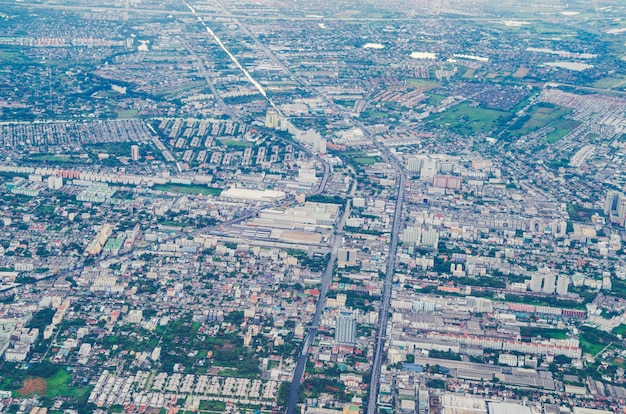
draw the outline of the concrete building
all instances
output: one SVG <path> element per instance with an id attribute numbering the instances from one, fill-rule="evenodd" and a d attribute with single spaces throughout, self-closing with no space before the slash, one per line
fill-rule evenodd
<path id="1" fill-rule="evenodd" d="M 335 334 L 335 340 L 337 344 L 346 345 L 354 345 L 356 342 L 356 320 L 354 316 L 351 312 L 341 312 L 337 319 Z"/>
<path id="2" fill-rule="evenodd" d="M 139 159 L 140 154 L 139 153 L 139 146 L 135 145 L 132 145 L 131 148 L 131 159 L 134 161 L 138 161 Z"/>
<path id="3" fill-rule="evenodd" d="M 561 296 L 564 296 L 568 294 L 569 278 L 570 277 L 567 275 L 562 274 L 558 276 L 556 289 L 556 293 Z"/>

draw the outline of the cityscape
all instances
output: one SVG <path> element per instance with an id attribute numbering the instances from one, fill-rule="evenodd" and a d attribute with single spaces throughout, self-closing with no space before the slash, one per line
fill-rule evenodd
<path id="1" fill-rule="evenodd" d="M 0 3 L 0 412 L 42 414 L 122 413 L 451 414 L 626 414 L 626 4 L 620 0 L 341 0 L 335 1 L 271 0 L 7 0 Z"/>

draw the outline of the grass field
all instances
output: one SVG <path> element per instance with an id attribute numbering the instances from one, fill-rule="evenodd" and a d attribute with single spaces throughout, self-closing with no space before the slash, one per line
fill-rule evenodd
<path id="1" fill-rule="evenodd" d="M 584 338 L 582 334 L 579 339 L 580 343 L 580 345 L 584 353 L 588 353 L 594 355 L 598 354 L 605 346 L 605 345 L 600 344 L 591 342 L 585 339 Z"/>
<path id="2" fill-rule="evenodd" d="M 84 164 L 89 162 L 89 158 L 82 158 L 72 157 L 68 155 L 57 155 L 44 154 L 40 155 L 33 155 L 27 158 L 28 160 L 38 162 L 58 163 L 75 164 Z"/>
<path id="3" fill-rule="evenodd" d="M 371 118 L 378 119 L 383 118 L 388 116 L 389 114 L 385 112 L 373 110 L 367 110 L 365 111 L 360 113 L 360 118 Z"/>
<path id="4" fill-rule="evenodd" d="M 620 325 L 613 329 L 612 333 L 617 335 L 617 334 L 621 335 L 625 335 L 626 333 L 626 325 L 624 324 L 620 324 Z"/>
<path id="5" fill-rule="evenodd" d="M 71 376 L 66 370 L 60 370 L 52 377 L 47 380 L 48 389 L 47 389 L 46 396 L 52 398 L 59 396 L 64 397 L 70 397 L 79 400 L 83 400 L 90 391 L 89 387 L 75 387 L 68 385 L 71 381 Z"/>
<path id="6" fill-rule="evenodd" d="M 377 162 L 380 161 L 375 157 L 357 157 L 352 159 L 359 164 L 368 165 L 372 165 Z"/>
<path id="7" fill-rule="evenodd" d="M 133 109 L 128 109 L 126 110 L 121 110 L 117 112 L 117 117 L 120 119 L 134 119 L 138 117 L 139 116 L 139 112 L 137 110 Z"/>
<path id="8" fill-rule="evenodd" d="M 212 188 L 200 185 L 193 185 L 171 184 L 165 184 L 161 185 L 156 185 L 152 188 L 158 191 L 175 192 L 187 194 L 193 194 L 200 195 L 198 194 L 219 196 L 223 190 L 218 188 Z"/>
<path id="9" fill-rule="evenodd" d="M 504 122 L 510 116 L 509 113 L 495 110 L 471 106 L 467 103 L 463 103 L 449 109 L 442 113 L 433 115 L 427 119 L 432 123 L 440 126 L 451 131 L 465 136 L 478 133 L 488 133 L 497 125 Z"/>
<path id="10" fill-rule="evenodd" d="M 70 386 L 71 378 L 71 374 L 66 371 L 61 369 L 51 377 L 47 379 L 40 377 L 33 377 L 25 379 L 22 387 L 16 392 L 23 397 L 36 394 L 40 396 L 44 396 L 49 398 L 60 397 L 69 397 L 79 401 L 84 400 L 90 391 L 90 387 L 84 387 Z"/>
<path id="11" fill-rule="evenodd" d="M 550 143 L 554 143 L 562 138 L 574 129 L 580 125 L 580 123 L 576 121 L 567 119 L 561 119 L 553 122 L 550 126 L 556 129 L 546 135 L 546 142 Z"/>
<path id="12" fill-rule="evenodd" d="M 407 87 L 421 88 L 428 89 L 432 89 L 436 88 L 440 86 L 439 82 L 432 81 L 430 80 L 424 79 L 408 78 L 405 83 Z"/>
<path id="13" fill-rule="evenodd" d="M 506 134 L 512 136 L 522 136 L 533 132 L 544 127 L 550 127 L 555 129 L 546 135 L 546 142 L 551 143 L 558 141 L 579 125 L 579 122 L 566 118 L 567 115 L 571 113 L 571 109 L 547 103 L 540 103 L 532 107 L 526 115 L 517 119 L 515 123 L 511 125 Z"/>

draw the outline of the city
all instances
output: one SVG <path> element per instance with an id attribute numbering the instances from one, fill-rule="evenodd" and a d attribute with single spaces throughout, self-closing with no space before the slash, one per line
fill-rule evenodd
<path id="1" fill-rule="evenodd" d="M 453 0 L 303 2 L 264 1 L 33 0 L 0 2 L 0 394 L 0 413 L 230 413 L 609 414 L 626 410 L 626 7 L 620 0 L 475 1 Z"/>

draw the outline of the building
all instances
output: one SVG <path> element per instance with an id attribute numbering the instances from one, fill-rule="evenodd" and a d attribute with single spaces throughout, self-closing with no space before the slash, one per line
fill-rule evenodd
<path id="1" fill-rule="evenodd" d="M 409 158 L 406 163 L 406 166 L 408 171 L 413 173 L 417 173 L 421 171 L 423 160 L 419 158 Z"/>
<path id="2" fill-rule="evenodd" d="M 354 345 L 356 342 L 356 320 L 354 316 L 351 312 L 342 312 L 337 318 L 335 333 L 335 340 L 337 344 L 346 345 Z"/>
<path id="3" fill-rule="evenodd" d="M 530 290 L 533 292 L 537 293 L 541 292 L 543 279 L 543 275 L 539 272 L 535 272 L 532 276 L 530 282 Z"/>
<path id="4" fill-rule="evenodd" d="M 604 212 L 608 217 L 611 222 L 616 223 L 623 226 L 626 225 L 626 195 L 623 194 L 616 191 L 610 191 L 607 195 L 605 201 L 604 208 Z"/>
<path id="5" fill-rule="evenodd" d="M 352 266 L 357 265 L 357 249 L 339 249 L 338 253 L 337 262 L 339 267 Z"/>
<path id="6" fill-rule="evenodd" d="M 63 178 L 59 176 L 52 175 L 50 176 L 49 176 L 47 180 L 49 190 L 50 189 L 57 190 L 63 187 Z"/>
<path id="7" fill-rule="evenodd" d="M 436 248 L 438 247 L 439 239 L 439 235 L 438 231 L 434 230 L 427 230 L 422 232 L 421 237 L 420 245 L 425 247 Z"/>
<path id="8" fill-rule="evenodd" d="M 556 289 L 556 293 L 561 296 L 564 296 L 568 294 L 569 279 L 568 275 L 561 274 L 558 277 Z"/>
<path id="9" fill-rule="evenodd" d="M 265 126 L 268 128 L 277 128 L 279 124 L 278 119 L 278 113 L 274 110 L 268 110 L 266 113 Z"/>
<path id="10" fill-rule="evenodd" d="M 426 182 L 430 182 L 437 173 L 438 172 L 437 167 L 437 160 L 431 159 L 425 159 L 422 164 L 420 171 L 420 180 Z"/>
<path id="11" fill-rule="evenodd" d="M 552 273 L 546 273 L 544 276 L 543 287 L 542 289 L 543 293 L 549 294 L 553 294 L 555 292 L 556 286 L 556 276 Z"/>
<path id="12" fill-rule="evenodd" d="M 547 268 L 543 268 L 534 273 L 531 278 L 529 285 L 530 290 L 535 293 L 540 293 L 553 294 L 556 289 L 556 275 Z"/>
<path id="13" fill-rule="evenodd" d="M 531 414 L 531 410 L 530 407 L 517 404 L 508 403 L 492 401 L 487 402 L 488 410 L 488 414 Z"/>
<path id="14" fill-rule="evenodd" d="M 132 145 L 131 148 L 131 159 L 134 161 L 138 161 L 139 159 L 139 146 L 135 145 Z"/>

